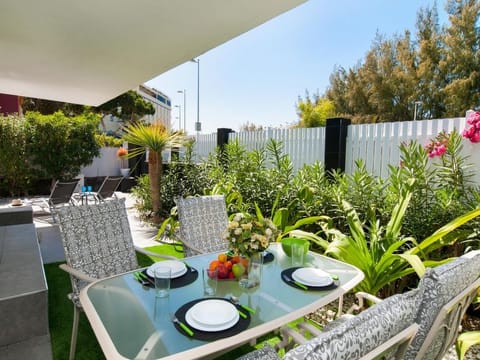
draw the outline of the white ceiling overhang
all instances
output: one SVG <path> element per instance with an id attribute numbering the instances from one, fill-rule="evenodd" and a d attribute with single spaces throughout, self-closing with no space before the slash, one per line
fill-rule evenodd
<path id="1" fill-rule="evenodd" d="M 140 84 L 221 44 L 263 23 L 300 4 L 306 0 L 82 0 L 78 1 L 64 0 L 0 0 L 0 93 L 10 94 L 97 106 Z"/>

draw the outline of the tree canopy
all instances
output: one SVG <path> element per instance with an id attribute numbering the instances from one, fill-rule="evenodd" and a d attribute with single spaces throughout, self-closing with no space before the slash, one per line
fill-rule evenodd
<path id="1" fill-rule="evenodd" d="M 478 26 L 480 18 L 480 3 L 476 0 L 447 0 L 445 4 L 448 16 L 448 24 L 440 28 L 436 6 L 421 8 L 417 11 L 416 32 L 413 36 L 408 29 L 401 35 L 396 34 L 390 40 L 378 33 L 364 59 L 355 67 L 347 69 L 337 65 L 330 77 L 330 83 L 323 97 L 333 103 L 337 115 L 351 118 L 354 123 L 397 121 L 412 120 L 417 102 L 417 119 L 465 116 L 466 110 L 480 107 L 480 27 Z M 298 103 L 308 110 L 308 99 Z M 302 122 L 307 111 L 301 110 L 299 114 Z"/>

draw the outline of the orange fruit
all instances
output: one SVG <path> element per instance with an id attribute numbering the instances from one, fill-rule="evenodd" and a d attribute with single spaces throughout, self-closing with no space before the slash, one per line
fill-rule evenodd
<path id="1" fill-rule="evenodd" d="M 218 260 L 214 260 L 212 261 L 211 261 L 209 266 L 209 270 L 213 270 L 212 271 L 216 269 L 217 269 L 217 268 L 220 263 Z"/>
<path id="2" fill-rule="evenodd" d="M 227 260 L 227 255 L 224 253 L 222 253 L 218 255 L 218 261 L 221 263 L 225 263 Z"/>
<path id="3" fill-rule="evenodd" d="M 236 256 L 233 256 L 231 260 L 232 264 L 238 263 L 240 260 L 240 256 L 238 255 L 234 255 Z"/>

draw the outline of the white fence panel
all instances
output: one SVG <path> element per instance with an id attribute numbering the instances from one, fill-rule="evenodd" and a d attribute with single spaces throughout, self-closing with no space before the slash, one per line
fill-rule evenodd
<path id="1" fill-rule="evenodd" d="M 311 164 L 317 161 L 324 162 L 324 158 L 325 128 L 318 128 L 278 129 L 268 129 L 264 131 L 249 131 L 229 134 L 229 141 L 233 141 L 237 140 L 248 150 L 252 150 L 264 148 L 267 142 L 271 139 L 282 142 L 284 153 L 289 155 L 295 170 L 300 169 L 305 164 Z"/>
<path id="2" fill-rule="evenodd" d="M 197 163 L 202 161 L 206 159 L 210 153 L 214 152 L 217 146 L 217 133 L 213 133 L 211 134 L 199 134 L 196 139 L 193 150 L 194 154 L 194 161 Z M 181 155 L 184 151 L 180 151 Z"/>
<path id="3" fill-rule="evenodd" d="M 400 164 L 400 156 L 399 147 L 402 142 L 406 143 L 414 140 L 422 145 L 426 144 L 439 133 L 443 130 L 447 132 L 452 132 L 454 128 L 461 134 L 465 127 L 465 118 L 453 118 L 451 119 L 444 119 L 400 122 L 390 123 L 350 125 L 348 130 L 347 139 L 346 160 L 345 173 L 352 173 L 355 169 L 355 161 L 359 159 L 363 159 L 369 172 L 382 177 L 388 176 L 388 165 L 397 166 Z M 472 156 L 474 152 L 470 148 L 472 147 L 470 141 L 463 139 L 464 149 L 462 154 Z"/>
<path id="4" fill-rule="evenodd" d="M 450 133 L 454 128 L 461 134 L 465 128 L 466 123 L 465 118 L 453 118 L 451 119 L 442 119 L 372 124 L 350 125 L 347 132 L 346 147 L 345 172 L 352 173 L 355 169 L 356 160 L 363 159 L 367 170 L 372 173 L 383 178 L 387 177 L 389 173 L 388 166 L 400 166 L 400 154 L 399 147 L 402 142 L 406 143 L 415 140 L 423 146 L 443 130 Z M 289 155 L 296 171 L 306 164 L 311 164 L 317 161 L 324 163 L 325 155 L 325 127 L 317 128 L 283 129 L 268 129 L 264 131 L 229 133 L 229 142 L 237 139 L 247 150 L 262 149 L 270 138 L 283 142 L 285 153 Z M 216 146 L 216 133 L 208 135 L 200 135 L 195 148 L 198 158 L 205 158 Z M 480 144 L 473 144 L 467 139 L 463 139 L 463 156 L 469 156 L 475 170 L 480 166 Z M 480 172 L 476 171 L 474 181 L 480 185 Z"/>

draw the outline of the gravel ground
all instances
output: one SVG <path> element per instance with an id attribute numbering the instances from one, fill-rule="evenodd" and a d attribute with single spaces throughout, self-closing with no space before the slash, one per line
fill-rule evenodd
<path id="1" fill-rule="evenodd" d="M 328 306 L 308 315 L 307 318 L 318 323 L 323 326 L 334 319 L 338 309 L 338 302 L 334 302 Z M 467 314 L 462 324 L 462 331 L 476 331 L 480 330 L 480 318 L 473 316 Z M 480 360 L 480 345 L 475 345 L 470 348 L 465 357 L 465 360 Z M 348 294 L 344 296 L 343 312 L 346 312 L 354 302 L 355 298 L 353 294 Z M 442 359 L 445 360 L 458 360 L 455 348 L 455 346 L 452 346 Z"/>

